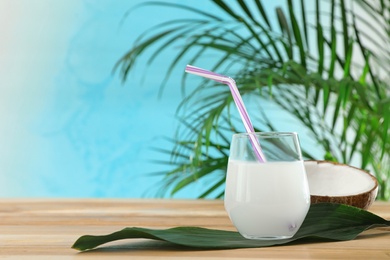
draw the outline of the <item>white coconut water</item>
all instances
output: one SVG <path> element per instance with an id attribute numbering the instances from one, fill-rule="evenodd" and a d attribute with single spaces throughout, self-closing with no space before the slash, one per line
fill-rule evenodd
<path id="1" fill-rule="evenodd" d="M 297 232 L 303 221 L 308 211 L 310 204 L 310 194 L 303 161 L 285 162 L 268 162 L 264 163 L 232 160 L 229 160 L 227 174 L 225 193 L 225 207 L 233 223 L 237 229 L 244 237 L 254 239 L 278 239 L 291 237 Z"/>

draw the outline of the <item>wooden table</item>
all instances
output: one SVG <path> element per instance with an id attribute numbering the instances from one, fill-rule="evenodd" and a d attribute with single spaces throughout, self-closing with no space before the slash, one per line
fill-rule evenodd
<path id="1" fill-rule="evenodd" d="M 380 259 L 390 259 L 390 228 L 384 228 L 375 229 L 365 232 L 353 241 L 339 242 L 328 242 L 261 248 L 225 250 L 211 250 L 205 251 L 171 246 L 165 242 L 137 239 L 118 241 L 103 246 L 96 250 L 80 253 L 70 247 L 78 237 L 85 234 L 105 234 L 130 226 L 157 228 L 165 228 L 177 226 L 197 226 L 210 228 L 234 230 L 224 210 L 222 201 L 214 200 L 175 200 L 111 199 L 0 199 L 0 259 L 123 259 L 245 259 L 249 258 L 264 259 Z M 390 203 L 376 202 L 369 210 L 385 218 L 390 220 Z"/>

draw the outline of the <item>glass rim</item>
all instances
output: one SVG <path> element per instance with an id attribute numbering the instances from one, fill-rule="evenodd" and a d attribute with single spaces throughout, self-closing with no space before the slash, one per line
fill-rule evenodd
<path id="1" fill-rule="evenodd" d="M 275 132 L 270 131 L 272 132 L 257 132 L 249 133 L 245 132 L 241 133 L 237 133 L 233 134 L 233 137 L 241 138 L 245 137 L 246 138 L 250 136 L 250 135 L 254 135 L 258 137 L 267 138 L 287 137 L 290 136 L 298 136 L 298 133 L 296 132 L 281 132 L 273 131 Z"/>

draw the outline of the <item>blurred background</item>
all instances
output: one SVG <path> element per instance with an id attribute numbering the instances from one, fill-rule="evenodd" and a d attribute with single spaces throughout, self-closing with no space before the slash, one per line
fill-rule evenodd
<path id="1" fill-rule="evenodd" d="M 193 48 L 180 59 L 167 79 L 167 70 L 185 44 L 179 40 L 156 56 L 157 47 L 148 47 L 143 55 L 134 54 L 136 62 L 124 81 L 117 62 L 137 44 L 138 37 L 146 32 L 155 37 L 160 31 L 150 29 L 172 19 L 187 19 L 203 17 L 201 13 L 178 8 L 163 8 L 157 5 L 144 5 L 144 0 L 0 0 L 0 197 L 152 197 L 157 195 L 162 185 L 169 183 L 166 173 L 173 169 L 168 163 L 174 144 L 166 139 L 176 136 L 180 123 L 178 119 L 178 107 L 185 97 L 181 89 L 185 66 L 197 50 Z M 347 12 L 343 11 L 343 1 L 330 4 L 326 1 L 315 7 L 311 0 L 301 3 L 311 21 L 296 19 L 309 32 L 294 28 L 295 18 L 289 13 L 289 25 L 280 14 L 291 12 L 284 0 L 261 2 L 269 9 L 268 18 L 277 29 L 264 34 L 262 25 L 255 24 L 248 34 L 255 38 L 259 32 L 270 41 L 280 41 L 275 48 L 268 44 L 265 49 L 279 48 L 282 52 L 280 67 L 273 67 L 264 60 L 262 48 L 243 38 L 243 29 L 237 31 L 225 23 L 213 30 L 198 30 L 202 35 L 227 37 L 229 51 L 220 45 L 222 52 L 246 55 L 245 51 L 253 49 L 253 56 L 243 56 L 249 66 L 242 71 L 255 80 L 264 80 L 262 87 L 274 84 L 292 68 L 291 75 L 298 75 L 297 80 L 288 77 L 282 80 L 282 92 L 273 92 L 274 103 L 267 101 L 268 96 L 258 102 L 256 84 L 248 84 L 248 92 L 261 108 L 249 106 L 250 111 L 266 110 L 266 114 L 251 112 L 263 120 L 263 126 L 270 127 L 269 122 L 275 123 L 278 131 L 297 131 L 309 158 L 328 159 L 356 165 L 374 172 L 383 172 L 381 167 L 388 166 L 388 130 L 390 115 L 382 112 L 390 107 L 386 97 L 387 86 L 381 76 L 386 67 L 380 59 L 389 55 L 386 48 L 375 48 L 387 44 L 387 38 L 377 43 L 375 37 L 365 34 L 366 28 L 373 28 L 366 13 L 375 20 L 379 13 L 385 21 L 388 16 L 365 1 L 347 1 Z M 224 174 L 222 165 L 212 175 L 209 167 L 206 178 L 196 178 L 204 166 L 195 164 L 187 155 L 188 162 L 178 162 L 178 168 L 189 173 L 189 180 L 173 170 L 178 186 L 175 198 L 195 198 L 204 192 L 207 185 L 223 190 Z M 161 2 L 170 5 L 180 4 L 197 8 L 242 22 L 239 16 L 235 16 L 210 1 L 191 1 L 169 0 Z M 196 59 L 196 66 L 211 69 L 218 57 L 213 51 Z M 217 144 L 211 145 L 221 153 L 221 160 L 227 160 L 228 140 L 233 132 L 229 128 L 222 148 Z M 298 48 L 306 51 L 298 63 L 292 67 L 287 52 L 297 52 Z M 383 198 L 390 197 L 388 171 L 380 180 Z M 190 91 L 201 85 L 198 77 L 188 77 L 185 82 Z M 294 29 L 294 38 L 305 34 L 305 44 L 295 39 L 287 45 L 284 37 Z M 243 6 L 229 2 L 235 12 L 251 19 Z M 255 1 L 246 1 L 244 5 L 262 14 Z M 316 7 L 334 10 L 338 13 L 332 20 L 333 11 L 315 12 Z M 296 71 L 307 61 L 313 64 L 306 70 Z M 363 57 L 365 53 L 372 53 L 372 61 Z M 186 166 L 197 168 L 198 172 L 191 173 Z M 359 24 L 350 19 L 356 12 Z M 220 94 L 231 94 L 214 86 Z M 290 86 L 295 86 L 302 96 L 297 95 Z M 303 86 L 310 86 L 312 93 L 306 92 Z M 239 122 L 236 131 L 245 131 Z M 360 44 L 359 36 L 369 44 Z M 208 49 L 213 49 L 213 43 L 206 43 Z M 234 45 L 236 39 L 240 40 L 243 45 Z M 149 58 L 155 56 L 155 60 L 149 65 Z M 269 71 L 276 74 L 274 79 L 270 76 Z M 324 16 L 316 20 L 316 13 Z M 305 17 L 304 11 L 296 16 Z M 193 32 L 187 30 L 185 38 Z M 275 12 L 277 5 L 284 6 Z M 214 187 L 215 177 L 220 178 Z M 258 71 L 266 75 L 255 75 Z M 361 10 L 367 11 L 359 16 Z M 214 158 L 211 163 L 219 161 Z M 270 55 L 275 56 L 272 49 Z"/>
<path id="2" fill-rule="evenodd" d="M 162 166 L 152 162 L 158 154 L 153 154 L 153 147 L 164 146 L 163 136 L 172 136 L 175 131 L 175 111 L 181 99 L 178 82 L 172 76 L 172 81 L 159 99 L 158 92 L 163 76 L 159 66 L 166 66 L 162 61 L 146 72 L 140 63 L 140 69 L 131 75 L 124 85 L 114 70 L 115 64 L 126 52 L 137 37 L 148 28 L 171 16 L 181 14 L 169 13 L 161 14 L 157 8 L 140 8 L 128 14 L 129 9 L 145 1 L 74 0 L 0 0 L 0 185 L 0 197 L 46 196 L 55 197 L 135 197 L 154 196 L 161 176 L 150 174 L 163 170 Z M 187 190 L 178 197 L 193 197 L 192 190 Z M 183 71 L 177 71 L 178 76 L 182 76 Z"/>

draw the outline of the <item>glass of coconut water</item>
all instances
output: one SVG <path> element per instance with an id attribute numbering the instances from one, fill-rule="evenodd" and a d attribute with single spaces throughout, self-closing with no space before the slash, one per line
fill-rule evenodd
<path id="1" fill-rule="evenodd" d="M 232 222 L 242 236 L 249 239 L 260 239 L 265 240 L 290 238 L 298 231 L 308 211 L 310 204 L 310 196 L 307 178 L 303 162 L 297 133 L 289 132 L 269 132 L 267 133 L 244 133 L 234 134 L 231 143 L 227 174 L 224 200 L 225 208 Z M 260 162 L 256 156 L 250 140 L 250 135 L 255 135 L 265 156 L 265 162 Z"/>

